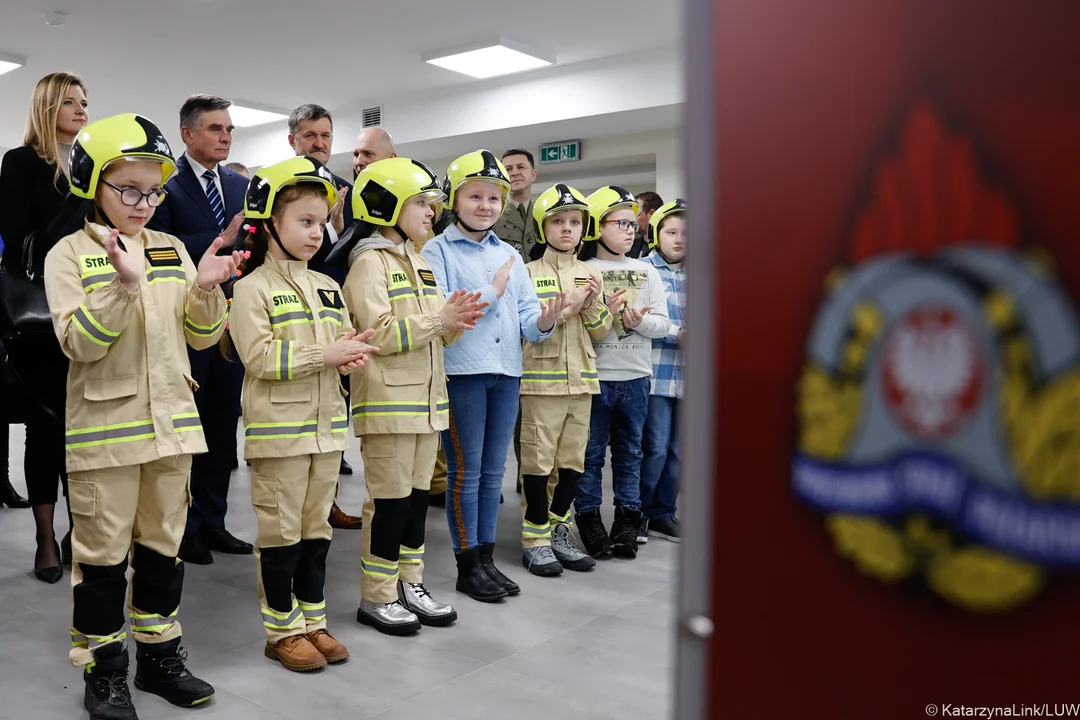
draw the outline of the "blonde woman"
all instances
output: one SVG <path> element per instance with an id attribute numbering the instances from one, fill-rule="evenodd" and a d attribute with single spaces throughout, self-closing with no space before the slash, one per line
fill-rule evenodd
<path id="1" fill-rule="evenodd" d="M 3 263 L 9 272 L 23 271 L 28 261 L 23 256 L 24 240 L 32 233 L 35 237 L 31 262 L 40 281 L 48 248 L 43 238 L 50 222 L 58 216 L 68 190 L 67 171 L 68 156 L 76 135 L 88 121 L 86 84 L 79 76 L 60 71 L 41 78 L 32 92 L 23 146 L 7 151 L 0 166 L 0 233 L 5 245 Z M 27 394 L 41 404 L 27 409 L 24 469 L 29 498 L 35 516 L 37 547 L 34 564 L 35 577 L 45 582 L 56 583 L 63 577 L 62 557 L 70 564 L 70 532 L 63 540 L 64 551 L 55 539 L 53 523 L 58 484 L 67 496 L 67 478 L 64 469 L 65 437 L 64 432 L 65 382 L 68 363 L 52 333 L 29 339 L 12 340 L 7 347 L 14 368 L 29 387 Z"/>

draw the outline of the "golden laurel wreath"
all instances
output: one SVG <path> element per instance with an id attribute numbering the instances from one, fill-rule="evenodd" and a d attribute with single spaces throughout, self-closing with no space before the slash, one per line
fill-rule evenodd
<path id="1" fill-rule="evenodd" d="M 1045 568 L 984 546 L 965 543 L 923 514 L 911 515 L 896 523 L 870 516 L 828 514 L 826 524 L 839 554 L 852 560 L 861 572 L 890 584 L 921 574 L 933 592 L 953 604 L 974 611 L 990 613 L 1007 611 L 1022 605 L 1038 594 L 1047 581 Z M 1080 499 L 1080 368 L 1070 370 L 1042 384 L 1034 370 L 1031 344 L 1019 323 L 1013 298 L 998 290 L 988 295 L 983 304 L 984 315 L 997 332 L 1001 363 L 990 381 L 999 386 L 999 412 L 1012 460 L 1030 497 L 1044 501 Z M 885 327 L 880 313 L 872 303 L 864 302 L 853 307 L 840 368 L 834 374 L 808 362 L 797 384 L 798 448 L 806 455 L 821 461 L 842 461 L 860 421 L 867 362 L 872 348 Z M 1026 257 L 1026 263 L 1046 278 L 1054 273 L 1045 255 L 1036 253 Z M 836 287 L 835 275 L 826 285 Z"/>

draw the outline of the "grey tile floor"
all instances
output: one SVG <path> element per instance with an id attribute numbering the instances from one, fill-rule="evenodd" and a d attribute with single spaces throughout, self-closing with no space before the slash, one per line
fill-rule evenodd
<path id="1" fill-rule="evenodd" d="M 678 546 L 654 537 L 634 561 L 607 560 L 590 574 L 566 573 L 559 580 L 533 577 L 520 566 L 518 498 L 513 488 L 514 458 L 510 454 L 504 484 L 507 501 L 500 512 L 497 557 L 500 567 L 523 587 L 522 595 L 497 605 L 480 604 L 454 591 L 454 566 L 444 514 L 433 509 L 429 515 L 426 582 L 436 597 L 456 605 L 460 618 L 453 628 L 427 628 L 413 638 L 390 638 L 354 622 L 359 596 L 359 531 L 337 531 L 328 561 L 327 597 L 331 631 L 352 651 L 349 662 L 317 673 L 293 674 L 264 658 L 253 558 L 216 555 L 213 566 L 188 566 L 182 613 L 190 667 L 218 689 L 214 701 L 194 711 L 175 708 L 156 697 L 133 691 L 143 720 L 190 718 L 240 720 L 348 720 L 401 718 L 548 720 L 554 716 L 626 720 L 669 717 L 672 699 L 674 588 Z M 0 636 L 5 646 L 0 655 L 0 720 L 48 720 L 85 717 L 79 673 L 67 664 L 70 579 L 51 587 L 31 577 L 35 532 L 30 510 L 0 509 Z M 250 503 L 250 474 L 244 465 L 233 474 L 228 525 L 237 536 L 252 540 L 256 521 Z M 358 474 L 342 478 L 340 505 L 358 515 L 365 494 L 359 450 L 354 447 L 346 455 Z M 22 426 L 11 426 L 11 468 L 14 486 L 22 492 Z M 66 516 L 57 511 L 58 533 L 66 531 Z"/>

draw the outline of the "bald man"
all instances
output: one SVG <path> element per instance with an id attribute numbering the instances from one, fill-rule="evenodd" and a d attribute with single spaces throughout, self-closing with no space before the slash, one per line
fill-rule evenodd
<path id="1" fill-rule="evenodd" d="M 378 160 L 397 157 L 396 151 L 392 138 L 389 133 L 380 128 L 368 128 L 360 132 L 355 141 L 353 156 L 354 179 L 366 166 Z"/>

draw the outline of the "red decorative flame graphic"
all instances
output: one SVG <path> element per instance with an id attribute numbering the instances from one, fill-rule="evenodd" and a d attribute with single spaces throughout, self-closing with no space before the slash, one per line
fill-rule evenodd
<path id="1" fill-rule="evenodd" d="M 920 101 L 914 105 L 901 132 L 897 151 L 881 161 L 872 182 L 872 194 L 867 206 L 861 211 L 855 224 L 848 259 L 853 265 L 881 253 L 907 251 L 924 256 L 933 254 L 941 247 L 963 241 L 978 241 L 997 246 L 1016 247 L 1020 238 L 1020 225 L 1017 212 L 1001 191 L 986 184 L 974 160 L 972 145 L 968 138 L 949 132 L 930 102 Z"/>

